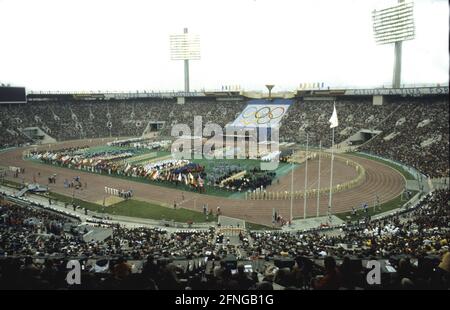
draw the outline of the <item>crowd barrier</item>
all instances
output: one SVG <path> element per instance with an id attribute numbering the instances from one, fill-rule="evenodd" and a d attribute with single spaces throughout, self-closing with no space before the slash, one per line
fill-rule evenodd
<path id="1" fill-rule="evenodd" d="M 244 228 L 230 227 L 224 227 L 222 228 L 218 228 L 217 230 L 217 234 L 222 234 L 225 236 L 237 236 L 241 233 L 243 234 L 245 233 L 245 229 Z"/>

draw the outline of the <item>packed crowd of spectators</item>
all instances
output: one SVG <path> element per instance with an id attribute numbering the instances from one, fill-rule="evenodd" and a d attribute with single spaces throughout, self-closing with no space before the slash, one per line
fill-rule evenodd
<path id="1" fill-rule="evenodd" d="M 448 125 L 449 113 L 449 106 L 448 97 L 444 96 L 434 97 L 398 97 L 390 98 L 380 106 L 372 105 L 372 98 L 336 100 L 336 108 L 338 116 L 339 124 L 335 133 L 335 144 L 339 144 L 363 128 L 382 132 L 374 138 L 357 149 L 402 162 L 415 168 L 430 177 L 448 177 L 449 173 L 448 159 L 449 155 L 449 129 Z M 306 133 L 309 137 L 309 145 L 318 146 L 320 141 L 324 147 L 331 147 L 331 133 L 328 122 L 333 110 L 333 101 L 315 101 L 300 101 L 291 106 L 280 128 L 280 138 L 285 141 L 306 144 Z"/>
<path id="2" fill-rule="evenodd" d="M 0 202 L 0 251 L 2 256 L 9 253 L 15 253 L 23 255 L 33 255 L 52 254 L 56 252 L 70 254 L 70 242 L 78 242 L 78 236 L 67 237 L 64 232 L 65 225 L 72 222 L 72 220 L 64 216 L 45 210 L 38 209 L 35 207 L 27 207 L 5 202 Z"/>
<path id="3" fill-rule="evenodd" d="M 284 253 L 290 256 L 300 256 L 317 257 L 331 255 L 343 258 L 346 255 L 355 255 L 361 257 L 371 257 L 388 258 L 395 255 L 421 255 L 436 254 L 443 249 L 448 250 L 450 234 L 449 190 L 440 190 L 426 196 L 414 209 L 379 220 L 344 227 L 342 232 L 338 234 L 324 234 L 319 230 L 306 234 L 302 232 L 295 233 L 253 232 L 250 237 L 256 241 L 246 250 L 253 255 L 273 257 Z"/>
<path id="4" fill-rule="evenodd" d="M 84 242 L 80 235 L 75 228 L 81 223 L 64 215 L 59 214 L 34 206 L 21 206 L 3 200 L 0 204 L 0 256 L 30 255 L 38 257 L 45 256 L 71 256 L 75 257 L 126 256 L 135 259 L 143 259 L 149 254 L 156 254 L 175 257 L 198 257 L 214 249 L 214 231 L 182 231 L 173 233 L 157 228 L 125 228 L 118 225 L 109 225 L 113 230 L 113 237 L 105 241 L 96 241 Z"/>
<path id="5" fill-rule="evenodd" d="M 424 101 L 419 99 L 403 101 L 394 114 L 375 128 L 383 131 L 369 143 L 362 146 L 360 150 L 386 157 L 405 163 L 415 168 L 430 177 L 449 177 L 449 166 L 448 162 L 449 154 L 449 108 L 448 97 L 446 101 Z"/>
<path id="6" fill-rule="evenodd" d="M 381 121 L 394 111 L 397 105 L 396 103 L 386 103 L 382 106 L 373 106 L 371 98 L 363 99 L 358 98 L 356 99 L 348 98 L 350 99 L 339 99 L 335 101 L 328 100 L 328 101 L 315 100 L 311 101 L 297 101 L 289 108 L 287 116 L 282 120 L 282 124 L 280 128 L 280 139 L 285 141 L 298 143 L 306 145 L 306 134 L 308 134 L 309 144 L 313 146 L 319 146 L 320 140 L 323 147 L 331 147 L 331 133 L 329 120 L 333 110 L 333 104 L 335 103 L 338 116 L 339 125 L 336 130 L 335 135 L 335 144 L 342 142 L 363 128 L 368 129 L 374 129 L 377 125 Z"/>
<path id="7" fill-rule="evenodd" d="M 208 123 L 215 123 L 224 126 L 234 120 L 246 105 L 246 101 L 219 101 L 209 98 L 197 98 L 182 105 L 177 104 L 176 99 L 159 99 L 116 101 L 103 102 L 99 101 L 47 102 L 0 106 L 0 129 L 2 133 L 0 140 L 0 147 L 19 145 L 31 141 L 19 129 L 36 126 L 58 140 L 63 140 L 115 136 L 140 136 L 151 121 L 164 123 L 160 133 L 170 137 L 172 126 L 179 123 L 188 125 L 193 130 L 194 116 L 202 116 L 203 127 Z M 339 126 L 335 135 L 335 144 L 343 142 L 361 129 L 370 129 L 383 131 L 375 138 L 361 146 L 361 150 L 390 158 L 407 164 L 432 177 L 447 177 L 449 172 L 448 159 L 449 140 L 448 131 L 448 98 L 443 96 L 431 97 L 389 97 L 383 105 L 373 105 L 371 97 L 336 99 L 336 108 L 338 112 Z M 305 144 L 307 133 L 310 145 L 318 146 L 320 141 L 325 148 L 331 145 L 331 134 L 328 121 L 333 109 L 333 101 L 309 100 L 299 100 L 292 105 L 281 123 L 280 132 L 280 140 Z"/>
<path id="8" fill-rule="evenodd" d="M 2 134 L 0 136 L 0 149 L 3 148 L 14 147 L 18 146 L 25 145 L 33 140 L 23 134 L 16 125 L 14 125 L 12 121 L 5 117 L 7 116 L 2 114 L 3 110 L 0 114 L 0 129 Z"/>
<path id="9" fill-rule="evenodd" d="M 199 98 L 194 101 L 187 100 L 185 104 L 181 105 L 177 104 L 176 98 L 172 99 L 150 99 L 144 100 L 110 101 L 106 102 L 98 101 L 45 102 L 9 105 L 0 105 L 0 130 L 5 133 L 7 129 L 14 130 L 19 136 L 21 128 L 32 127 L 38 127 L 58 141 L 85 138 L 93 138 L 115 136 L 140 136 L 146 128 L 149 122 L 163 122 L 162 132 L 170 137 L 172 125 L 179 123 L 188 124 L 193 132 L 194 116 L 202 116 L 203 126 L 209 122 L 218 124 L 222 126 L 232 121 L 245 105 L 243 101 L 233 102 L 223 101 L 219 102 L 214 99 L 206 98 Z M 14 145 L 20 144 L 20 141 L 15 141 L 10 134 L 0 136 L 0 145 L 4 146 L 14 142 Z"/>
<path id="10" fill-rule="evenodd" d="M 450 255 L 448 249 L 450 238 L 449 190 L 438 190 L 427 195 L 415 206 L 384 219 L 347 226 L 343 226 L 341 230 L 316 230 L 292 233 L 275 231 L 263 232 L 239 233 L 239 243 L 233 243 L 214 227 L 204 231 L 190 230 L 170 233 L 160 228 L 127 228 L 112 224 L 112 236 L 102 241 L 83 241 L 80 234 L 65 224 L 77 225 L 75 221 L 64 216 L 30 206 L 19 206 L 2 200 L 0 211 L 0 287 L 8 289 L 15 288 L 72 288 L 65 281 L 67 270 L 65 266 L 68 258 L 77 258 L 85 265 L 80 288 L 95 289 L 101 288 L 178 289 L 271 289 L 275 288 L 308 289 L 371 288 L 365 280 L 367 272 L 360 260 L 367 259 L 383 260 L 396 271 L 384 278 L 379 288 L 431 288 L 448 289 L 450 284 Z M 281 266 L 277 262 L 284 259 L 293 263 Z M 235 261 L 228 261 L 231 254 Z"/>

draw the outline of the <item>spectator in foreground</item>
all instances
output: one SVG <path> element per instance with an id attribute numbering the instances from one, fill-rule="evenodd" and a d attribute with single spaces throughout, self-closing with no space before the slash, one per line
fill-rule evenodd
<path id="1" fill-rule="evenodd" d="M 450 252 L 446 252 L 443 256 L 441 262 L 433 273 L 432 277 L 431 278 L 431 288 L 433 289 L 448 290 L 450 289 Z"/>
<path id="2" fill-rule="evenodd" d="M 312 288 L 319 290 L 336 290 L 340 288 L 341 284 L 341 278 L 339 270 L 336 267 L 336 260 L 332 257 L 328 256 L 324 259 L 325 269 L 325 274 L 322 278 L 318 279 L 312 281 Z"/>

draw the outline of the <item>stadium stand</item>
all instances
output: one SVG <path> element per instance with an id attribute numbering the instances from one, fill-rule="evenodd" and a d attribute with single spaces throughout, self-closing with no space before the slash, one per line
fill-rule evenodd
<path id="1" fill-rule="evenodd" d="M 133 100 L 105 102 L 101 101 L 82 101 L 46 102 L 10 105 L 0 105 L 1 116 L 0 121 L 1 130 L 6 132 L 8 128 L 14 128 L 17 133 L 20 129 L 28 127 L 38 127 L 59 141 L 84 138 L 93 138 L 115 136 L 140 136 L 143 132 L 149 121 L 165 122 L 164 133 L 170 135 L 170 127 L 177 123 L 193 124 L 194 116 L 202 116 L 204 123 L 211 122 L 224 126 L 228 122 L 233 120 L 236 114 L 240 112 L 243 107 L 242 102 L 232 102 L 196 99 L 194 102 L 188 101 L 183 105 L 178 105 L 175 99 L 164 99 L 154 100 L 150 99 L 146 101 L 140 100 Z M 11 144 L 13 139 L 3 136 L 0 141 L 2 146 Z"/>
<path id="2" fill-rule="evenodd" d="M 129 228 L 113 225 L 113 236 L 103 241 L 84 242 L 80 233 L 72 228 L 77 225 L 77 220 L 33 205 L 21 206 L 7 201 L 4 194 L 0 203 L 0 289 L 70 289 L 65 280 L 67 259 L 79 259 L 84 267 L 80 289 L 233 289 L 371 289 L 365 281 L 367 270 L 362 262 L 368 259 L 386 259 L 383 284 L 375 287 L 386 289 L 415 289 L 419 288 L 450 289 L 450 254 L 447 249 L 450 236 L 450 210 L 448 206 L 449 190 L 437 190 L 426 195 L 417 205 L 382 220 L 356 224 L 341 230 L 316 230 L 295 233 L 267 232 L 239 233 L 239 242 L 230 242 L 229 237 L 218 233 L 216 229 L 169 232 L 158 228 Z"/>
<path id="3" fill-rule="evenodd" d="M 245 100 L 235 101 L 219 101 L 209 98 L 191 99 L 181 106 L 173 99 L 152 99 L 144 100 L 133 99 L 118 101 L 58 101 L 8 105 L 0 105 L 0 129 L 3 133 L 0 138 L 0 147 L 23 145 L 32 141 L 20 130 L 27 127 L 38 127 L 59 141 L 72 139 L 125 136 L 140 136 L 150 121 L 164 123 L 159 135 L 168 136 L 173 125 L 179 123 L 187 124 L 193 128 L 194 116 L 202 116 L 204 125 L 209 122 L 223 126 L 232 121 L 245 105 Z M 337 145 L 362 129 L 380 130 L 381 134 L 359 146 L 358 150 L 368 152 L 398 161 L 413 167 L 430 177 L 447 177 L 449 173 L 448 159 L 449 153 L 448 100 L 446 96 L 426 96 L 422 97 L 391 97 L 387 103 L 380 106 L 373 105 L 370 99 L 365 97 L 336 100 L 336 108 L 340 117 L 340 129 L 335 138 Z M 280 128 L 280 137 L 282 141 L 304 143 L 306 133 L 310 134 L 310 145 L 318 146 L 321 140 L 325 148 L 329 147 L 331 141 L 328 121 L 329 113 L 332 109 L 333 101 L 308 101 L 298 100 L 291 107 Z"/>
<path id="4" fill-rule="evenodd" d="M 449 153 L 449 146 L 448 101 L 425 101 L 418 99 L 415 100 L 409 99 L 403 101 L 396 111 L 381 124 L 376 127 L 383 130 L 383 133 L 379 135 L 367 144 L 363 146 L 359 149 L 365 151 L 406 163 L 430 177 L 444 177 L 449 175 L 449 167 L 448 163 Z M 394 138 L 388 138 L 391 134 L 395 134 Z"/>

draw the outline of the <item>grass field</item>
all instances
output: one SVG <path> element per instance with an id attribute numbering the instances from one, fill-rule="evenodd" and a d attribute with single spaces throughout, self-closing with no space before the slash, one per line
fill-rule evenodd
<path id="1" fill-rule="evenodd" d="M 123 201 L 103 209 L 103 206 L 98 204 L 88 202 L 75 198 L 73 202 L 83 208 L 100 213 L 102 213 L 132 217 L 136 217 L 157 220 L 172 220 L 176 222 L 185 223 L 191 221 L 194 223 L 211 223 L 217 220 L 216 216 L 210 217 L 207 220 L 203 213 L 180 208 L 176 209 L 142 201 L 132 199 Z M 253 230 L 280 230 L 277 228 L 273 228 L 269 226 L 246 222 L 246 229 Z M 55 193 L 50 193 L 50 197 L 61 202 L 66 202 L 70 204 L 73 201 L 71 197 L 66 196 Z"/>
<path id="2" fill-rule="evenodd" d="M 2 179 L 2 180 L 1 184 L 6 186 L 14 188 L 19 189 L 23 188 L 23 185 L 21 183 L 17 182 L 10 181 L 5 179 Z"/>
<path id="3" fill-rule="evenodd" d="M 159 160 L 159 158 L 167 157 L 172 154 L 171 153 L 167 151 L 149 151 L 151 152 L 144 153 L 137 156 L 134 156 L 125 160 L 125 162 L 132 164 L 145 164 L 150 162 L 154 162 Z"/>
<path id="4" fill-rule="evenodd" d="M 391 200 L 380 205 L 376 210 L 371 206 L 368 210 L 368 216 L 371 216 L 399 208 L 403 206 L 407 201 L 402 199 L 402 195 L 400 195 L 395 198 Z M 351 212 L 347 212 L 336 214 L 335 215 L 341 219 L 347 222 L 349 216 L 351 221 L 358 221 L 364 219 L 367 214 L 360 209 L 358 209 L 356 215 L 352 216 Z M 412 197 L 417 194 L 417 191 L 412 191 Z"/>
<path id="5" fill-rule="evenodd" d="M 73 203 L 94 212 L 133 217 L 144 218 L 158 220 L 173 220 L 177 222 L 185 223 L 189 221 L 196 223 L 212 222 L 216 220 L 215 217 L 207 219 L 202 213 L 181 208 L 175 209 L 151 203 L 132 199 L 120 202 L 104 208 L 102 205 L 84 201 L 76 198 L 74 198 Z M 72 202 L 72 197 L 70 197 L 51 192 L 50 197 L 61 202 L 71 204 Z"/>
<path id="6" fill-rule="evenodd" d="M 205 159 L 193 159 L 192 161 L 200 165 L 204 166 L 207 173 L 211 171 L 215 167 L 221 165 L 232 165 L 240 167 L 243 170 L 250 170 L 255 168 L 259 168 L 261 164 L 261 160 L 251 159 L 229 159 L 223 158 L 225 159 L 211 159 L 213 160 Z M 284 170 L 285 167 L 290 165 L 284 163 L 279 163 L 278 167 L 275 172 L 280 172 Z"/>
<path id="7" fill-rule="evenodd" d="M 175 209 L 137 200 L 130 199 L 118 203 L 106 208 L 106 212 L 125 216 L 147 218 L 158 220 L 173 220 L 176 222 L 186 223 L 187 221 L 191 221 L 195 223 L 212 222 L 217 218 L 211 217 L 207 220 L 204 214 L 199 212 L 189 210 L 181 208 Z"/>
<path id="8" fill-rule="evenodd" d="M 104 213 L 109 214 L 143 218 L 158 220 L 172 220 L 176 222 L 184 223 L 191 221 L 194 223 L 211 223 L 217 220 L 216 216 L 211 217 L 207 220 L 203 213 L 180 208 L 176 209 L 142 201 L 132 199 L 123 201 L 108 207 L 104 207 Z M 103 206 L 98 204 L 88 202 L 74 198 L 74 203 L 82 207 L 99 213 L 103 213 Z M 280 230 L 277 228 L 273 228 L 269 226 L 246 222 L 246 229 L 253 230 Z M 50 196 L 54 199 L 63 202 L 71 203 L 73 198 L 55 193 L 51 193 Z"/>
<path id="9" fill-rule="evenodd" d="M 252 169 L 256 167 L 259 167 L 260 163 L 260 161 L 259 160 L 249 159 L 228 159 L 224 158 L 224 159 L 195 159 L 191 160 L 195 163 L 196 163 L 205 167 L 205 172 L 210 172 L 215 167 L 221 165 L 233 165 L 241 167 L 242 170 L 247 170 Z"/>
<path id="10" fill-rule="evenodd" d="M 40 195 L 42 196 L 49 197 L 55 200 L 59 201 L 63 203 L 71 204 L 72 202 L 76 205 L 80 206 L 81 208 L 85 208 L 89 210 L 97 212 L 101 212 L 102 211 L 102 207 L 101 205 L 89 202 L 76 198 L 74 198 L 56 193 L 50 191 L 48 195 Z"/>
<path id="11" fill-rule="evenodd" d="M 247 222 L 245 223 L 246 229 L 251 230 L 282 230 L 279 228 L 274 228 L 269 226 L 258 224 Z"/>
<path id="12" fill-rule="evenodd" d="M 141 153 L 143 153 L 150 150 L 144 149 L 140 150 L 132 147 L 127 147 L 115 146 L 101 145 L 103 146 L 98 146 L 90 147 L 83 152 L 85 154 L 91 154 L 97 152 L 103 152 L 122 151 L 132 151 L 136 153 L 136 154 Z"/>

